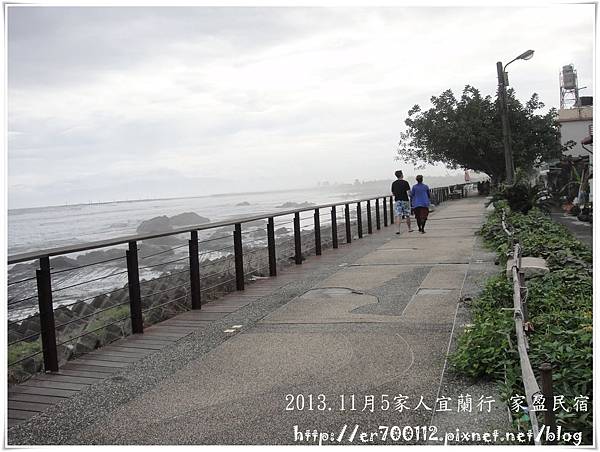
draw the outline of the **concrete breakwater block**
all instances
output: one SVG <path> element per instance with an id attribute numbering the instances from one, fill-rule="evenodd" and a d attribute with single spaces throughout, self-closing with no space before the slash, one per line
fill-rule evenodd
<path id="1" fill-rule="evenodd" d="M 549 272 L 545 259 L 541 258 L 531 257 L 521 257 L 521 271 L 523 271 L 526 279 L 536 276 L 543 275 Z M 512 274 L 512 268 L 514 264 L 514 259 L 508 259 L 506 266 L 506 274 L 507 278 L 511 278 Z"/>

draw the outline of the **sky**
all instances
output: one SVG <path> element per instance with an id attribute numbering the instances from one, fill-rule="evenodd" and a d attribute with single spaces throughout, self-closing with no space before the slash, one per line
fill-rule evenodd
<path id="1" fill-rule="evenodd" d="M 523 102 L 536 92 L 548 107 L 559 107 L 559 69 L 572 62 L 578 72 L 581 95 L 592 95 L 594 5 L 574 4 L 530 7 L 214 7 L 6 6 L 8 208 L 75 203 L 310 187 L 322 182 L 391 179 L 397 167 L 412 175 L 412 165 L 394 160 L 396 146 L 409 109 L 416 103 L 427 109 L 430 97 L 450 88 L 458 95 L 466 84 L 474 85 L 485 95 L 496 95 L 496 61 L 507 62 L 528 49 L 536 50 L 532 60 L 514 62 L 508 68 L 510 84 Z M 444 175 L 444 167 L 431 167 L 418 171 L 426 175 Z"/>

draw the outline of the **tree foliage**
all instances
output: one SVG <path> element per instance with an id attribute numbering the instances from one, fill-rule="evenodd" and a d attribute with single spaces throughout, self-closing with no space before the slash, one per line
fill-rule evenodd
<path id="1" fill-rule="evenodd" d="M 432 108 L 423 112 L 418 104 L 410 109 L 405 123 L 408 127 L 407 131 L 401 134 L 398 150 L 399 157 L 413 162 L 442 163 L 451 168 L 458 168 L 462 167 L 487 174 L 495 183 L 505 178 L 505 165 L 501 119 L 499 105 L 490 95 L 483 97 L 475 87 L 467 85 L 464 89 L 460 99 L 456 99 L 451 89 L 431 98 Z M 523 105 L 515 98 L 513 90 L 508 90 L 507 99 L 512 140 L 513 159 L 516 168 L 528 170 L 541 161 L 559 157 L 562 151 L 559 125 L 556 119 L 556 110 L 552 109 L 544 115 L 535 112 L 545 106 L 534 93 L 530 100 Z"/>

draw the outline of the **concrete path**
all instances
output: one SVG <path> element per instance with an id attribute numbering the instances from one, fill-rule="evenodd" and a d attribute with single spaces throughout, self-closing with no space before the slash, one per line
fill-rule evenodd
<path id="1" fill-rule="evenodd" d="M 556 222 L 564 226 L 579 240 L 591 249 L 593 248 L 593 227 L 591 223 L 579 221 L 576 216 L 567 215 L 562 209 L 555 208 L 550 214 L 552 219 Z"/>
<path id="2" fill-rule="evenodd" d="M 305 431 L 318 429 L 324 442 L 357 443 L 361 432 L 377 432 L 380 426 L 430 426 L 435 413 L 424 406 L 435 407 L 441 391 L 447 353 L 455 328 L 458 306 L 473 258 L 476 231 L 484 220 L 483 198 L 470 198 L 447 203 L 430 217 L 425 235 L 416 232 L 397 235 L 392 227 L 363 239 L 340 259 L 325 257 L 304 263 L 303 272 L 312 266 L 312 274 L 305 273 L 296 283 L 224 319 L 211 331 L 199 332 L 132 369 L 118 379 L 82 392 L 67 405 L 39 420 L 37 426 L 18 426 L 13 435 L 14 443 L 105 444 L 273 444 L 315 443 L 312 436 L 308 439 Z M 243 326 L 234 336 L 221 334 L 218 329 L 241 322 Z M 421 438 L 398 442 L 424 444 Z M 392 442 L 375 438 L 374 443 Z M 63 428 L 70 421 L 71 430 Z"/>

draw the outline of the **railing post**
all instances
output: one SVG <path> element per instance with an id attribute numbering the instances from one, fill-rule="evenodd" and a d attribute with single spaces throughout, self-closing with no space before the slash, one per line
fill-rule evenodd
<path id="1" fill-rule="evenodd" d="M 337 211 L 337 206 L 332 206 L 331 211 L 331 217 L 332 239 L 332 247 L 333 249 L 337 249 L 339 245 L 338 244 L 338 236 L 337 221 L 336 217 Z"/>
<path id="2" fill-rule="evenodd" d="M 320 225 L 320 216 L 319 209 L 315 209 L 314 216 L 314 223 L 315 245 L 315 254 L 318 256 L 322 254 L 321 232 Z"/>
<path id="3" fill-rule="evenodd" d="M 520 294 L 521 300 L 521 307 L 523 316 L 523 320 L 526 324 L 529 320 L 528 315 L 527 303 L 527 299 L 526 295 L 527 293 L 527 289 L 525 283 L 525 273 L 519 269 L 518 275 L 519 281 Z"/>
<path id="4" fill-rule="evenodd" d="M 363 237 L 362 224 L 362 211 L 361 202 L 358 202 L 356 206 L 357 218 L 357 220 L 358 238 L 362 238 Z"/>
<path id="5" fill-rule="evenodd" d="M 388 226 L 388 222 L 387 207 L 386 200 L 385 196 L 382 200 L 383 213 L 384 223 L 384 227 L 386 227 Z"/>
<path id="6" fill-rule="evenodd" d="M 371 204 L 370 200 L 367 200 L 366 204 L 367 206 L 367 230 L 368 234 L 372 234 L 373 233 L 372 222 L 371 208 Z"/>
<path id="7" fill-rule="evenodd" d="M 273 216 L 268 218 L 267 228 L 268 250 L 269 266 L 270 276 L 273 277 L 277 275 L 276 252 L 275 239 L 274 220 Z"/>
<path id="8" fill-rule="evenodd" d="M 394 224 L 394 205 L 393 196 L 390 196 L 389 199 L 390 218 L 390 224 Z"/>
<path id="9" fill-rule="evenodd" d="M 376 220 L 376 226 L 377 230 L 381 230 L 380 211 L 379 198 L 376 198 L 375 202 Z"/>
<path id="10" fill-rule="evenodd" d="M 44 370 L 47 372 L 59 372 L 56 341 L 55 325 L 53 307 L 50 266 L 49 256 L 40 257 L 40 269 L 36 270 L 39 311 L 40 329 L 44 363 Z"/>
<path id="11" fill-rule="evenodd" d="M 554 400 L 552 376 L 552 366 L 548 363 L 542 363 L 540 366 L 540 370 L 542 385 L 542 393 L 544 397 L 545 404 L 544 421 L 545 424 L 550 431 L 554 433 L 554 440 L 548 441 L 548 444 L 557 444 L 556 433 L 556 423 L 554 409 Z"/>
<path id="12" fill-rule="evenodd" d="M 351 243 L 352 239 L 351 225 L 350 222 L 350 209 L 349 204 L 345 204 L 345 219 L 346 239 L 346 243 Z"/>
<path id="13" fill-rule="evenodd" d="M 234 256 L 235 262 L 236 284 L 236 289 L 240 291 L 244 290 L 244 284 L 245 286 L 244 277 L 243 250 L 241 224 L 237 222 L 234 227 L 233 237 L 234 241 Z"/>
<path id="14" fill-rule="evenodd" d="M 131 319 L 132 333 L 135 334 L 143 334 L 143 320 L 140 289 L 137 245 L 137 241 L 129 241 L 129 248 L 126 252 L 127 268 Z"/>
<path id="15" fill-rule="evenodd" d="M 193 310 L 201 309 L 201 300 L 200 277 L 200 270 L 198 252 L 199 252 L 198 245 L 198 231 L 191 231 L 191 238 L 189 242 L 190 276 L 191 304 Z"/>
<path id="16" fill-rule="evenodd" d="M 294 231 L 295 253 L 295 263 L 298 265 L 302 264 L 302 254 L 301 241 L 300 218 L 300 213 L 296 212 L 294 216 Z"/>

